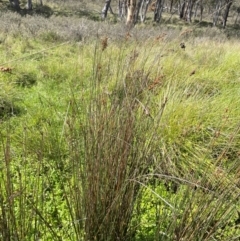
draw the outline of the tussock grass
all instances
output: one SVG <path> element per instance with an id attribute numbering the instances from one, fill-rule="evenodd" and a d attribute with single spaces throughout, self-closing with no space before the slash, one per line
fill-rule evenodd
<path id="1" fill-rule="evenodd" d="M 141 26 L 128 33 L 123 27 L 116 25 L 116 32 L 110 33 L 106 22 L 96 35 L 97 25 L 84 19 L 78 30 L 84 38 L 76 40 L 70 27 L 75 20 L 68 20 L 65 27 L 55 27 L 59 20 L 63 26 L 61 18 L 52 18 L 49 24 L 45 32 L 41 26 L 35 33 L 26 32 L 26 36 L 1 34 L 2 42 L 0 47 L 4 54 L 0 56 L 1 63 L 12 68 L 12 73 L 1 72 L 0 100 L 11 109 L 16 100 L 22 114 L 8 119 L 1 118 L 1 142 L 0 189 L 0 221 L 1 239 L 9 240 L 170 240 L 237 240 L 239 236 L 239 132 L 239 52 L 239 43 L 214 40 L 205 42 L 198 38 L 186 37 L 174 31 L 161 36 L 154 29 L 146 30 Z M 21 29 L 30 22 L 11 14 L 21 22 Z M 179 46 L 182 41 L 186 44 L 185 51 Z M 93 26 L 94 35 L 86 32 Z M 68 30 L 70 36 L 63 36 Z"/>
<path id="2" fill-rule="evenodd" d="M 0 83 L 1 90 L 0 91 L 0 115 L 2 119 L 5 116 L 11 116 L 17 114 L 19 111 L 19 106 L 17 106 L 17 102 L 19 102 L 21 98 L 20 94 L 17 91 L 14 87 L 14 86 L 11 82 L 7 82 L 4 77 L 2 75 L 3 79 Z"/>

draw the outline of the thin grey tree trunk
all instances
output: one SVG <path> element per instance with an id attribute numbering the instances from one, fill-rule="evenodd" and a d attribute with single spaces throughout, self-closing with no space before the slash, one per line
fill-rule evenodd
<path id="1" fill-rule="evenodd" d="M 202 0 L 201 1 L 201 3 L 200 10 L 201 8 L 200 13 L 200 21 L 202 21 L 203 17 L 203 12 L 204 8 L 202 2 Z"/>
<path id="2" fill-rule="evenodd" d="M 239 15 L 240 15 L 240 7 L 238 7 L 237 10 L 237 15 L 235 21 L 235 26 L 237 24 Z"/>
<path id="3" fill-rule="evenodd" d="M 120 19 L 122 19 L 126 17 L 127 13 L 127 0 L 119 0 L 118 3 L 118 14 Z"/>
<path id="4" fill-rule="evenodd" d="M 190 2 L 188 2 L 192 0 L 186 0 L 185 2 L 184 17 L 183 18 L 184 20 L 189 22 L 189 18 L 188 14 L 189 12 Z"/>
<path id="5" fill-rule="evenodd" d="M 154 13 L 154 21 L 156 22 L 160 22 L 163 9 L 164 1 L 165 0 L 157 0 L 156 3 L 156 5 Z"/>
<path id="6" fill-rule="evenodd" d="M 110 8 L 111 0 L 106 0 L 105 3 L 104 7 L 103 8 L 101 13 L 102 15 L 102 19 L 106 19 L 109 8 Z"/>
<path id="7" fill-rule="evenodd" d="M 198 1 L 195 6 L 194 17 L 195 19 L 197 16 L 197 14 L 199 6 L 200 6 L 199 1 Z"/>
<path id="8" fill-rule="evenodd" d="M 200 21 L 202 21 L 203 11 L 203 4 L 202 0 L 198 0 L 196 4 L 195 13 L 195 17 L 194 15 L 195 19 L 197 16 L 198 8 L 200 8 Z"/>
<path id="9" fill-rule="evenodd" d="M 171 0 L 170 3 L 169 12 L 172 13 L 173 5 L 174 0 Z"/>
<path id="10" fill-rule="evenodd" d="M 216 26 L 218 22 L 219 17 L 221 12 L 222 4 L 222 0 L 218 0 L 216 4 L 215 13 L 214 11 L 213 18 L 213 26 Z"/>
<path id="11" fill-rule="evenodd" d="M 179 1 L 179 15 L 180 19 L 184 19 L 185 17 L 185 11 L 186 1 L 185 0 L 182 2 Z"/>
<path id="12" fill-rule="evenodd" d="M 188 22 L 192 22 L 192 12 L 195 2 L 195 0 L 189 0 L 188 3 L 187 16 L 187 20 Z"/>
<path id="13" fill-rule="evenodd" d="M 142 4 L 144 1 L 145 0 L 138 0 L 137 6 L 135 12 L 134 19 L 134 23 L 135 25 L 138 21 L 140 11 Z"/>
<path id="14" fill-rule="evenodd" d="M 27 3 L 26 7 L 28 11 L 29 10 L 32 10 L 32 0 L 28 0 Z"/>
<path id="15" fill-rule="evenodd" d="M 227 19 L 229 15 L 229 11 L 231 6 L 233 2 L 233 0 L 228 0 L 224 3 L 226 3 L 226 5 L 223 17 L 223 28 L 225 28 L 226 27 Z"/>
<path id="16" fill-rule="evenodd" d="M 178 14 L 180 17 L 181 9 L 181 2 L 182 1 L 178 0 Z"/>
<path id="17" fill-rule="evenodd" d="M 140 12 L 140 16 L 141 22 L 144 22 L 146 20 L 146 16 L 148 9 L 149 5 L 151 2 L 151 0 L 143 0 L 141 5 Z"/>

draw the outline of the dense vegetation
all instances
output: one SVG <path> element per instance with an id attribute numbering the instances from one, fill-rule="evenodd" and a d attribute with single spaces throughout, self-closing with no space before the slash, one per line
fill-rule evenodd
<path id="1" fill-rule="evenodd" d="M 80 1 L 78 11 L 74 1 L 62 6 L 50 0 L 44 7 L 35 8 L 31 14 L 7 10 L 7 2 L 1 2 L 0 31 L 0 159 L 0 240 L 40 240 L 44 241 L 61 240 L 93 240 L 106 241 L 121 240 L 208 241 L 239 240 L 240 207 L 239 203 L 240 185 L 240 91 L 240 45 L 238 40 L 239 32 L 231 25 L 226 30 L 180 22 L 175 19 L 164 25 L 138 25 L 130 30 L 112 16 L 102 23 L 97 12 L 92 11 L 93 6 L 101 12 L 102 3 Z"/>

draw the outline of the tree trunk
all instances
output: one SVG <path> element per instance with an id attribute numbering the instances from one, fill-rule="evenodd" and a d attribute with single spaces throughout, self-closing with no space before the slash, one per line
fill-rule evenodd
<path id="1" fill-rule="evenodd" d="M 136 9 L 136 0 L 127 0 L 127 17 L 126 24 L 129 26 L 133 26 L 134 24 L 134 17 Z"/>
<path id="2" fill-rule="evenodd" d="M 109 8 L 110 8 L 111 0 L 106 0 L 105 3 L 104 7 L 103 8 L 101 13 L 102 15 L 102 19 L 106 19 Z"/>
<path id="3" fill-rule="evenodd" d="M 203 13 L 203 9 L 204 9 L 202 0 L 199 1 L 200 7 L 200 21 L 202 21 Z"/>
<path id="4" fill-rule="evenodd" d="M 27 2 L 26 9 L 28 10 L 32 10 L 32 0 L 28 0 Z"/>
<path id="5" fill-rule="evenodd" d="M 195 2 L 195 0 L 190 0 L 188 1 L 187 16 L 187 20 L 188 22 L 192 22 L 192 12 Z"/>
<path id="6" fill-rule="evenodd" d="M 119 0 L 118 2 L 118 6 L 119 14 L 118 14 L 120 19 L 124 18 L 127 14 L 127 7 L 126 0 Z"/>
<path id="7" fill-rule="evenodd" d="M 17 10 L 20 10 L 20 6 L 19 3 L 20 5 L 19 0 L 9 0 L 10 3 L 12 7 L 13 7 Z"/>
<path id="8" fill-rule="evenodd" d="M 238 22 L 238 18 L 240 14 L 240 7 L 238 7 L 237 10 L 237 15 L 235 21 L 235 26 Z"/>
<path id="9" fill-rule="evenodd" d="M 184 19 L 185 17 L 185 9 L 186 1 L 184 0 L 184 1 L 182 4 L 179 0 L 179 12 L 180 10 L 179 15 L 180 19 Z"/>
<path id="10" fill-rule="evenodd" d="M 138 21 L 140 11 L 142 4 L 145 0 L 138 0 L 138 2 L 136 10 L 134 16 L 134 23 L 135 25 Z"/>
<path id="11" fill-rule="evenodd" d="M 173 5 L 173 1 L 175 0 L 171 0 L 170 3 L 169 12 L 172 13 Z"/>
<path id="12" fill-rule="evenodd" d="M 156 3 L 156 5 L 154 13 L 154 21 L 156 22 L 160 22 L 163 9 L 164 1 L 165 0 L 157 0 Z"/>
<path id="13" fill-rule="evenodd" d="M 226 5 L 223 17 L 223 28 L 225 28 L 226 27 L 227 19 L 229 15 L 229 11 L 231 6 L 233 2 L 233 0 L 227 0 L 226 3 Z"/>
<path id="14" fill-rule="evenodd" d="M 198 0 L 196 4 L 194 18 L 198 17 L 197 16 L 198 9 L 200 8 L 200 16 L 199 20 L 201 23 L 202 19 L 203 9 L 203 5 L 202 0 Z"/>
<path id="15" fill-rule="evenodd" d="M 141 22 L 144 22 L 146 18 L 147 10 L 148 12 L 149 5 L 151 2 L 151 0 L 143 0 L 140 8 L 140 16 Z"/>
<path id="16" fill-rule="evenodd" d="M 222 0 L 218 0 L 216 4 L 215 13 L 214 11 L 213 20 L 213 26 L 216 26 L 219 18 L 219 16 L 221 12 L 222 4 Z"/>

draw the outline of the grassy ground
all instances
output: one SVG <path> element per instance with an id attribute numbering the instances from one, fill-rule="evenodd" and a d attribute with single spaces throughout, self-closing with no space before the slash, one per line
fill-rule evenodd
<path id="1" fill-rule="evenodd" d="M 1 17 L 0 52 L 0 117 L 1 161 L 0 168 L 0 239 L 9 240 L 172 240 L 239 240 L 239 170 L 240 116 L 239 101 L 240 73 L 238 69 L 240 58 L 240 46 L 237 40 L 228 37 L 222 30 L 207 28 L 208 34 L 193 26 L 176 27 L 138 26 L 129 32 L 120 24 L 95 22 L 89 19 L 54 14 L 49 18 L 40 15 L 23 17 L 18 14 L 6 12 Z M 181 48 L 179 43 L 184 43 L 187 48 Z"/>

